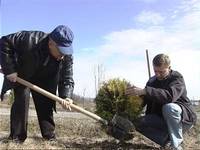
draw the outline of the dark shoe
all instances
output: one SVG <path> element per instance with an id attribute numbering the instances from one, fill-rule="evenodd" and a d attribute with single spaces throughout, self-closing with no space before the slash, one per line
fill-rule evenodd
<path id="1" fill-rule="evenodd" d="M 14 137 L 14 138 L 10 136 L 9 135 L 8 140 L 9 140 L 17 144 L 22 144 L 25 140 L 26 139 L 21 139 L 17 137 Z"/>
<path id="2" fill-rule="evenodd" d="M 13 139 L 12 141 L 17 144 L 21 144 L 25 141 L 23 140 L 21 140 L 17 138 Z"/>
<path id="3" fill-rule="evenodd" d="M 56 141 L 56 138 L 54 134 L 53 136 L 47 137 L 42 137 L 46 140 L 49 141 Z"/>

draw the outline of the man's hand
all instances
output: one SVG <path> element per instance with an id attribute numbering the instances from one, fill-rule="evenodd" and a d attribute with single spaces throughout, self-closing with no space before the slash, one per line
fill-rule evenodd
<path id="1" fill-rule="evenodd" d="M 63 101 L 59 102 L 62 106 L 64 109 L 69 109 L 71 112 L 71 108 L 70 105 L 73 104 L 73 100 L 69 99 L 65 99 L 67 100 L 61 100 Z"/>
<path id="2" fill-rule="evenodd" d="M 7 79 L 12 82 L 16 82 L 18 74 L 16 73 L 18 72 L 15 72 L 6 76 Z"/>
<path id="3" fill-rule="evenodd" d="M 126 95 L 131 96 L 137 96 L 135 95 L 140 96 L 141 96 L 146 94 L 145 89 L 140 88 L 135 86 L 130 86 L 132 87 L 127 87 L 125 93 Z"/>

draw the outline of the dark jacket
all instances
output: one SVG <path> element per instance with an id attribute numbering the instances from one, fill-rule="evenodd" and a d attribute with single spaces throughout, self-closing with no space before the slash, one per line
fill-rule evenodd
<path id="1" fill-rule="evenodd" d="M 63 98 L 70 97 L 72 96 L 73 88 L 74 88 L 73 71 L 72 64 L 73 66 L 73 59 L 72 55 L 65 56 L 62 61 L 58 61 L 51 56 L 49 52 L 48 43 L 49 38 L 47 34 L 43 32 L 39 31 L 22 31 L 8 35 L 1 38 L 1 49 L 0 47 L 1 53 L 1 66 L 4 74 L 7 75 L 17 71 L 19 77 L 29 81 L 36 80 L 43 80 L 51 78 L 57 76 L 57 79 L 59 96 Z M 4 80 L 2 91 L 2 95 L 12 86 L 8 80 Z M 48 82 L 56 82 L 51 80 Z"/>
<path id="2" fill-rule="evenodd" d="M 196 121 L 196 115 L 193 110 L 192 105 L 188 97 L 187 98 L 187 93 L 185 83 L 183 77 L 179 72 L 171 70 L 171 71 L 167 78 L 163 80 L 158 80 L 155 76 L 149 79 L 149 80 L 146 85 L 146 94 L 144 97 L 144 104 L 147 104 L 146 114 L 156 114 L 160 116 L 162 116 L 162 107 L 164 104 L 171 103 L 175 103 L 179 105 L 182 109 L 182 121 L 185 123 L 190 124 L 194 124 Z"/>

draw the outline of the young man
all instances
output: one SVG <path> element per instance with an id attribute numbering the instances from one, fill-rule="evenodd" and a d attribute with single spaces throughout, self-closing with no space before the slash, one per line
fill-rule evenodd
<path id="1" fill-rule="evenodd" d="M 187 96 L 187 93 L 185 83 L 183 77 L 179 72 L 172 70 L 170 64 L 170 60 L 168 56 L 164 54 L 159 54 L 153 58 L 153 68 L 156 76 L 151 77 L 147 83 L 144 89 L 137 87 L 133 86 L 129 88 L 127 88 L 126 93 L 128 95 L 136 95 L 143 96 L 144 104 L 146 107 L 146 113 L 144 117 L 139 118 L 136 124 L 137 130 L 147 137 L 159 144 L 163 146 L 170 142 L 171 147 L 175 149 L 181 149 L 180 145 L 183 141 L 183 132 L 192 127 L 196 121 L 196 116 L 192 108 L 191 102 Z"/>
<path id="2" fill-rule="evenodd" d="M 55 139 L 55 125 L 53 117 L 53 109 L 55 109 L 55 102 L 46 97 L 39 94 L 20 84 L 16 83 L 16 79 L 18 76 L 56 95 L 57 85 L 58 87 L 59 97 L 64 98 L 71 97 L 74 89 L 73 70 L 72 66 L 73 64 L 73 56 L 72 58 L 73 51 L 72 44 L 74 35 L 70 28 L 63 25 L 59 25 L 49 34 L 45 33 L 41 31 L 22 31 L 4 36 L 1 39 L 1 52 L 0 50 L 1 58 L 1 65 L 5 78 L 2 90 L 2 96 L 8 89 L 13 88 L 14 90 L 14 103 L 12 104 L 11 113 L 10 120 L 11 118 L 10 126 L 11 132 L 9 138 L 17 142 L 24 142 L 27 137 L 27 130 L 28 112 L 30 93 L 31 92 L 34 102 L 42 135 L 44 139 L 50 140 Z"/>

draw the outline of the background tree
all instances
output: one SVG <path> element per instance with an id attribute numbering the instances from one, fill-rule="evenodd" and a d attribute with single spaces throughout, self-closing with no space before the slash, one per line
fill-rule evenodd
<path id="1" fill-rule="evenodd" d="M 103 81 L 104 81 L 105 75 L 105 69 L 103 65 L 104 64 L 98 64 L 98 65 L 94 67 L 94 76 L 95 90 L 95 92 L 96 96 L 100 88 Z"/>

